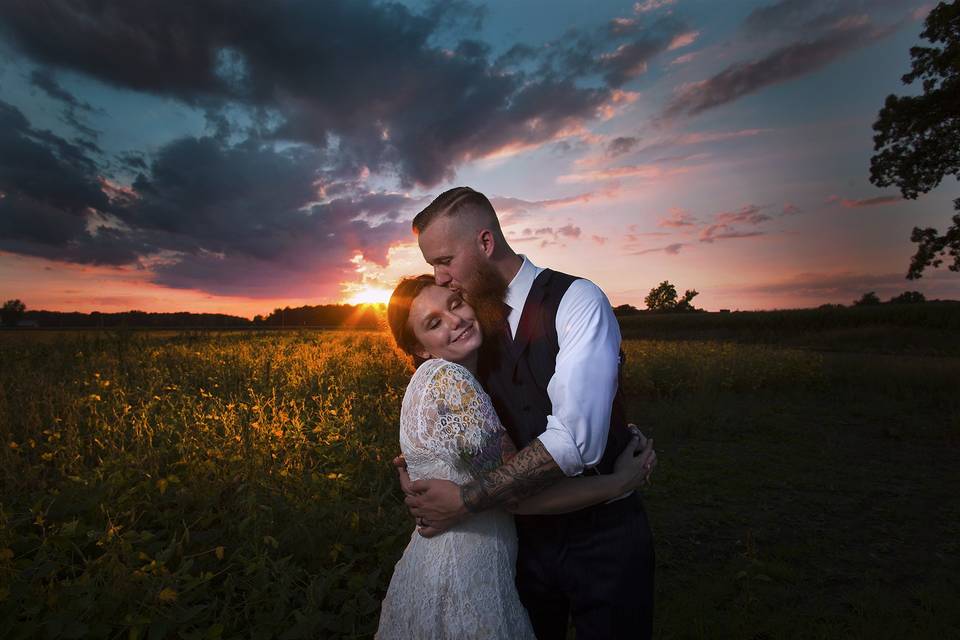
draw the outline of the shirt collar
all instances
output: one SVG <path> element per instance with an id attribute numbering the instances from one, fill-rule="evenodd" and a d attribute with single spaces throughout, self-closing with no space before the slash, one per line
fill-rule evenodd
<path id="1" fill-rule="evenodd" d="M 522 265 L 508 286 L 504 301 L 513 310 L 522 309 L 525 304 L 526 299 L 534 281 L 540 270 L 525 255 L 519 254 L 523 259 Z"/>

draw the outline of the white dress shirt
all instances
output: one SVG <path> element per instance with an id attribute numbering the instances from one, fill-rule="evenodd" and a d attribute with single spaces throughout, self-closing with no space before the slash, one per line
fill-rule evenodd
<path id="1" fill-rule="evenodd" d="M 546 429 L 538 438 L 566 475 L 574 476 L 599 463 L 606 445 L 614 396 L 617 390 L 619 357 L 621 338 L 619 327 L 607 297 L 593 282 L 579 278 L 571 284 L 561 299 L 556 318 L 559 347 L 555 371 L 548 384 L 547 390 L 553 413 L 547 417 Z M 526 299 L 535 279 L 544 269 L 536 266 L 522 254 L 523 264 L 508 286 L 505 302 L 511 309 L 508 318 L 511 336 L 515 336 Z"/>

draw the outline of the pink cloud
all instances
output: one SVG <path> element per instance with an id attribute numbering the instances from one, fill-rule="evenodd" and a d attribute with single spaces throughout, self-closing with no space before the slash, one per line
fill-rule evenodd
<path id="1" fill-rule="evenodd" d="M 716 223 L 727 224 L 744 223 L 756 225 L 773 219 L 770 215 L 761 212 L 764 207 L 751 204 L 743 207 L 736 211 L 721 212 L 714 215 L 714 219 Z"/>
<path id="2" fill-rule="evenodd" d="M 700 33 L 699 31 L 692 31 L 680 34 L 674 37 L 667 50 L 671 51 L 688 46 L 696 41 Z"/>
<path id="3" fill-rule="evenodd" d="M 760 231 L 738 231 L 726 224 L 716 224 L 706 227 L 701 233 L 699 242 L 712 243 L 717 240 L 755 237 L 765 235 L 765 233 Z"/>
<path id="4" fill-rule="evenodd" d="M 663 227 L 682 227 L 695 226 L 696 220 L 690 213 L 690 212 L 678 207 L 670 208 L 670 217 L 663 219 L 658 222 L 658 226 Z"/>
<path id="5" fill-rule="evenodd" d="M 659 252 L 663 252 L 669 255 L 678 255 L 682 247 L 687 246 L 686 243 L 675 243 L 662 247 L 654 248 L 633 252 L 632 255 L 642 255 Z"/>
<path id="6" fill-rule="evenodd" d="M 618 167 L 572 174 L 562 175 L 557 178 L 557 183 L 575 183 L 607 180 L 621 178 L 639 178 L 649 180 L 660 179 L 687 172 L 687 168 L 679 167 L 668 169 L 652 164 L 643 164 Z"/>
<path id="7" fill-rule="evenodd" d="M 616 193 L 616 186 L 606 189 L 581 193 L 571 196 L 560 198 L 532 201 L 519 198 L 502 196 L 494 196 L 489 199 L 499 215 L 528 211 L 539 210 L 547 210 L 585 203 L 599 197 L 610 197 Z"/>
<path id="8" fill-rule="evenodd" d="M 642 1 L 639 1 L 634 4 L 634 12 L 638 14 L 645 13 L 674 4 L 676 0 L 646 0 Z"/>

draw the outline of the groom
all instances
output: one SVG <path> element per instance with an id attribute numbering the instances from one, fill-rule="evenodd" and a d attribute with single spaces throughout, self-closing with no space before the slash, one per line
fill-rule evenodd
<path id="1" fill-rule="evenodd" d="M 479 376 L 508 432 L 520 451 L 511 461 L 478 480 L 462 486 L 443 480 L 423 480 L 413 483 L 406 501 L 424 536 L 435 536 L 470 514 L 519 502 L 566 476 L 612 473 L 613 461 L 630 439 L 618 386 L 620 331 L 606 296 L 593 282 L 539 267 L 509 248 L 489 199 L 466 186 L 444 192 L 414 218 L 413 225 L 423 257 L 434 269 L 437 284 L 461 291 L 478 312 L 488 342 L 479 366 Z M 649 638 L 652 633 L 653 575 L 654 560 L 650 528 L 638 494 L 633 494 L 567 514 L 516 517 L 518 537 L 517 588 L 539 640 L 566 638 L 568 616 L 572 616 L 578 638 Z"/>

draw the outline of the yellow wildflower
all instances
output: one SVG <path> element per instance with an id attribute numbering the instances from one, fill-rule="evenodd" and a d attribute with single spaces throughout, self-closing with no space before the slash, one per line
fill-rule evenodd
<path id="1" fill-rule="evenodd" d="M 176 601 L 178 596 L 177 591 L 169 587 L 166 587 L 160 591 L 157 597 L 158 600 L 163 603 L 171 603 Z"/>

